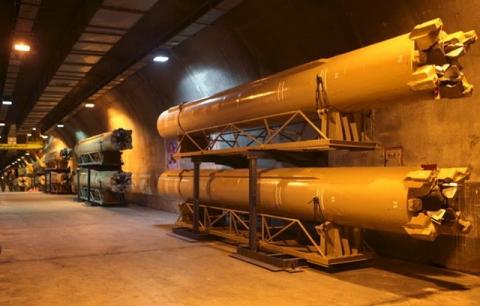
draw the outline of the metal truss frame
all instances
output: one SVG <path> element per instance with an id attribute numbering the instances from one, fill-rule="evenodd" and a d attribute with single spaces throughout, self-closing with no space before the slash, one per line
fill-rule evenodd
<path id="1" fill-rule="evenodd" d="M 312 234 L 304 223 L 297 219 L 259 213 L 257 214 L 260 230 L 256 233 L 259 248 L 266 251 L 285 254 L 304 259 L 310 263 L 325 267 L 331 267 L 335 265 L 369 260 L 373 255 L 367 245 L 362 241 L 360 246 L 355 246 L 350 236 L 342 232 L 338 226 L 334 226 L 332 223 L 315 226 L 316 235 Z M 203 205 L 199 205 L 202 217 L 198 220 L 199 232 L 205 233 L 244 244 L 249 242 L 249 212 L 239 210 Z M 180 214 L 176 222 L 175 227 L 193 228 L 194 203 L 184 202 L 180 206 Z M 285 234 L 295 228 L 298 235 L 295 240 Z"/>
<path id="2" fill-rule="evenodd" d="M 300 110 L 277 114 L 211 127 L 206 129 L 186 131 L 178 140 L 177 149 L 175 153 L 176 159 L 195 155 L 239 153 L 247 150 L 275 150 L 312 151 L 338 149 L 363 150 L 374 149 L 376 144 L 368 140 L 366 133 L 358 128 L 358 116 L 331 111 L 320 111 L 315 115 L 309 116 Z"/>

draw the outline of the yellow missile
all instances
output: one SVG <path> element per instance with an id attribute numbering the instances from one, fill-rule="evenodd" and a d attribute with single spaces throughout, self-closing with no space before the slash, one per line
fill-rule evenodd
<path id="1" fill-rule="evenodd" d="M 405 233 L 417 239 L 434 240 L 438 234 L 445 232 L 453 232 L 461 228 L 465 231 L 469 229 L 469 224 L 461 219 L 459 212 L 455 210 L 457 198 L 456 194 L 458 186 L 469 177 L 468 168 L 444 168 L 437 170 L 423 170 L 407 167 L 356 167 L 354 168 L 288 168 L 260 170 L 258 174 L 258 212 L 320 223 L 329 221 L 339 225 L 352 226 L 368 229 L 401 233 Z M 248 168 L 234 170 L 200 170 L 200 203 L 210 206 L 248 211 Z M 161 175 L 158 182 L 158 189 L 162 195 L 192 202 L 193 172 L 189 170 L 168 170 Z"/>
<path id="2" fill-rule="evenodd" d="M 328 109 L 343 112 L 352 112 L 385 106 L 392 101 L 403 101 L 416 99 L 455 98 L 471 95 L 473 86 L 469 84 L 461 70 L 458 60 L 477 39 L 475 31 L 448 33 L 442 30 L 443 24 L 439 18 L 418 25 L 409 33 L 328 59 L 320 59 L 279 73 L 214 95 L 210 97 L 172 107 L 161 114 L 157 121 L 157 128 L 160 135 L 165 138 L 178 136 L 189 132 L 215 128 L 221 129 L 223 125 L 233 122 L 239 122 L 265 116 L 301 110 L 308 115 L 315 115 L 320 110 Z"/>

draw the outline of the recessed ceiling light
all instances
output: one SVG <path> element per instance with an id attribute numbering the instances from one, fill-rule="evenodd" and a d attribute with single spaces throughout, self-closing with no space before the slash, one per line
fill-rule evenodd
<path id="1" fill-rule="evenodd" d="M 13 103 L 13 101 L 9 100 L 3 100 L 2 103 L 4 105 L 12 105 Z"/>
<path id="2" fill-rule="evenodd" d="M 57 124 L 58 129 L 59 128 L 63 128 L 64 126 L 64 124 Z"/>
<path id="3" fill-rule="evenodd" d="M 25 43 L 19 42 L 14 45 L 14 49 L 17 51 L 24 52 L 29 52 L 31 49 L 30 45 L 29 45 Z"/>
<path id="4" fill-rule="evenodd" d="M 94 108 L 95 106 L 95 104 L 93 103 L 86 103 L 85 106 L 87 108 Z"/>
<path id="5" fill-rule="evenodd" d="M 37 130 L 34 126 L 32 129 L 32 131 L 36 131 Z"/>
<path id="6" fill-rule="evenodd" d="M 27 133 L 27 136 L 30 137 L 33 135 L 31 133 Z"/>
<path id="7" fill-rule="evenodd" d="M 4 122 L 0 122 L 0 127 L 6 126 L 6 124 Z"/>
<path id="8" fill-rule="evenodd" d="M 28 156 L 31 154 L 28 152 L 26 152 L 25 155 Z"/>
<path id="9" fill-rule="evenodd" d="M 169 58 L 168 56 L 160 55 L 159 56 L 155 56 L 153 60 L 155 62 L 166 62 L 170 59 Z"/>

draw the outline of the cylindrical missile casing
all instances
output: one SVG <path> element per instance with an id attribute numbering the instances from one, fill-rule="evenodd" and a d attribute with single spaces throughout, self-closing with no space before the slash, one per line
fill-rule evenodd
<path id="1" fill-rule="evenodd" d="M 120 128 L 113 131 L 101 134 L 81 140 L 77 144 L 74 149 L 77 156 L 84 154 L 109 151 L 121 151 L 133 148 L 132 147 L 132 131 Z"/>
<path id="2" fill-rule="evenodd" d="M 206 129 L 221 129 L 223 125 L 266 116 L 300 110 L 307 114 L 316 114 L 319 109 L 325 108 L 345 112 L 353 112 L 383 106 L 386 102 L 411 100 L 417 97 L 437 98 L 444 97 L 459 97 L 471 95 L 472 86 L 468 84 L 455 61 L 457 57 L 463 55 L 467 46 L 475 41 L 476 36 L 473 31 L 465 33 L 459 32 L 448 35 L 441 30 L 442 26 L 441 20 L 437 19 L 417 26 L 410 33 L 327 59 L 314 61 L 256 81 L 217 94 L 210 97 L 172 107 L 161 114 L 157 121 L 157 128 L 160 135 L 167 138 L 182 135 L 188 132 Z M 440 55 L 441 60 L 433 59 L 431 54 L 433 49 L 436 56 Z M 452 46 L 461 50 L 452 55 Z"/>
<path id="3" fill-rule="evenodd" d="M 91 174 L 90 183 L 91 188 L 95 188 L 120 193 L 129 191 L 132 183 L 131 178 L 131 173 L 127 172 L 119 171 L 101 171 L 91 170 Z M 86 172 L 80 172 L 80 186 L 84 187 L 88 185 L 88 177 Z M 74 180 L 74 184 L 76 184 L 76 177 Z"/>
<path id="4" fill-rule="evenodd" d="M 69 174 L 67 173 L 65 173 L 51 172 L 51 183 L 54 184 L 67 184 L 69 181 Z"/>
<path id="5" fill-rule="evenodd" d="M 262 213 L 299 219 L 301 220 L 319 222 L 330 221 L 340 225 L 354 226 L 370 229 L 405 233 L 405 228 L 419 212 L 421 208 L 421 201 L 419 197 L 425 196 L 435 187 L 440 176 L 431 171 L 405 167 L 358 167 L 354 168 L 285 168 L 262 170 L 258 172 L 258 211 Z M 218 207 L 248 211 L 249 199 L 248 169 L 237 169 L 233 170 L 200 170 L 200 203 Z M 192 202 L 193 174 L 192 170 L 168 170 L 161 175 L 158 182 L 158 189 L 160 194 Z"/>
<path id="6" fill-rule="evenodd" d="M 46 152 L 43 157 L 43 162 L 47 165 L 51 165 L 62 159 L 61 158 L 60 151 L 58 150 L 53 150 Z"/>

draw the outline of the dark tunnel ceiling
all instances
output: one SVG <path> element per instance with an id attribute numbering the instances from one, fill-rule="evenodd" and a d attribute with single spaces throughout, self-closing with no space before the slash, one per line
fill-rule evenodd
<path id="1" fill-rule="evenodd" d="M 13 99 L 15 105 L 8 107 L 2 106 L 3 120 L 8 125 L 1 131 L 2 141 L 6 140 L 11 125 L 15 123 L 17 132 L 26 133 L 33 127 L 40 128 L 44 131 L 55 124 L 84 101 L 150 52 L 165 42 L 181 28 L 216 5 L 221 0 L 138 0 L 134 1 L 120 0 L 41 0 L 1 1 L 0 36 L 3 42 L 0 52 L 0 90 L 2 95 Z M 9 61 L 16 60 L 14 52 L 9 51 L 18 34 L 19 23 L 31 23 L 31 32 L 26 35 L 33 51 L 26 55 L 18 66 L 16 75 L 9 74 Z M 7 96 L 3 91 L 7 76 L 9 84 L 14 84 L 13 93 Z M 26 21 L 25 16 L 33 19 Z M 32 14 L 32 10 L 38 13 Z"/>

